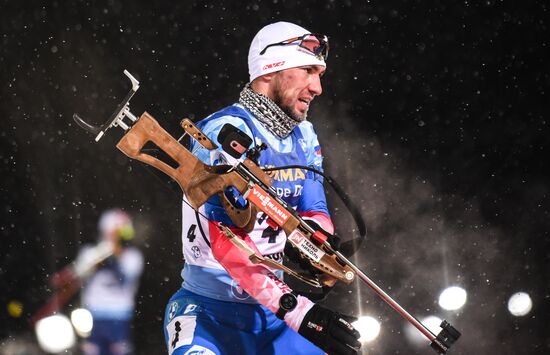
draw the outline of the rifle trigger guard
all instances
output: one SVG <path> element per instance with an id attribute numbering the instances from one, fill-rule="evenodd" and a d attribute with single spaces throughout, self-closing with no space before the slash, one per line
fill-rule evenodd
<path id="1" fill-rule="evenodd" d="M 237 208 L 230 202 L 225 193 L 222 192 L 217 194 L 222 205 L 233 223 L 239 228 L 245 229 L 245 232 L 250 232 L 253 228 L 255 224 L 258 211 L 256 207 L 252 204 L 248 203 L 246 207 L 242 209 Z"/>

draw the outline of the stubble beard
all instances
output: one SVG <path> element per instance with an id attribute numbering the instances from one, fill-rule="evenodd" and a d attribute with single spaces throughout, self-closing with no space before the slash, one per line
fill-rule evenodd
<path id="1" fill-rule="evenodd" d="M 276 85 L 273 90 L 273 100 L 281 110 L 291 118 L 297 122 L 301 122 L 307 119 L 307 111 L 302 115 L 295 111 L 294 108 L 289 105 L 284 104 L 283 99 L 282 91 L 279 85 Z"/>

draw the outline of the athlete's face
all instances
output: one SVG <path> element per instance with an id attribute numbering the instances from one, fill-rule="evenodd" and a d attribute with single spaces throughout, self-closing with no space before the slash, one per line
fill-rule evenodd
<path id="1" fill-rule="evenodd" d="M 314 97 L 322 93 L 321 78 L 325 71 L 325 67 L 316 65 L 306 66 L 287 69 L 276 73 L 271 82 L 269 96 L 287 115 L 300 122 L 306 119 L 310 104 Z"/>

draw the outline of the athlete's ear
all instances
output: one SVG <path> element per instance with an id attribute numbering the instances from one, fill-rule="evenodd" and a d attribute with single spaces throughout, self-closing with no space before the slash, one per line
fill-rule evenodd
<path id="1" fill-rule="evenodd" d="M 273 80 L 277 74 L 277 72 L 273 73 L 271 73 L 263 75 L 259 77 L 258 77 L 252 81 L 251 86 L 252 90 L 258 93 L 260 93 L 266 96 L 270 97 L 271 89 L 271 84 Z"/>
<path id="2" fill-rule="evenodd" d="M 252 89 L 255 89 L 259 87 L 262 87 L 269 84 L 273 79 L 277 73 L 278 72 L 273 72 L 275 73 L 271 73 L 265 74 L 254 79 L 251 84 Z"/>
<path id="3" fill-rule="evenodd" d="M 272 81 L 275 76 L 276 76 L 278 72 L 274 72 L 272 73 L 266 74 L 262 76 L 262 80 L 263 79 L 268 82 Z"/>

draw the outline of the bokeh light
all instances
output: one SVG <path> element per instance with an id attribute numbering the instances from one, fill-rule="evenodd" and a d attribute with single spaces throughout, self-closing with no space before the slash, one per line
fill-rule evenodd
<path id="1" fill-rule="evenodd" d="M 91 333 L 93 326 L 93 318 L 91 313 L 86 309 L 82 308 L 78 308 L 71 312 L 71 321 L 74 328 L 77 334 L 82 337 L 88 337 Z"/>
<path id="2" fill-rule="evenodd" d="M 430 342 L 416 327 L 415 327 L 410 323 L 407 322 L 404 331 L 407 338 L 413 343 L 420 345 L 424 345 Z M 436 335 L 443 329 L 440 326 L 442 319 L 436 316 L 428 316 L 420 320 L 421 323 L 433 333 Z"/>
<path id="3" fill-rule="evenodd" d="M 71 323 L 65 315 L 58 314 L 41 319 L 36 324 L 35 329 L 38 342 L 41 348 L 45 351 L 51 353 L 59 353 L 68 349 L 75 345 L 76 339 Z"/>
<path id="4" fill-rule="evenodd" d="M 467 298 L 467 292 L 462 288 L 458 286 L 451 286 L 442 291 L 439 297 L 439 304 L 443 309 L 448 310 L 455 310 L 459 309 L 465 305 Z"/>
<path id="5" fill-rule="evenodd" d="M 368 316 L 362 316 L 358 318 L 359 319 L 351 324 L 358 330 L 361 335 L 359 342 L 370 342 L 377 338 L 380 332 L 380 324 L 375 318 Z"/>
<path id="6" fill-rule="evenodd" d="M 7 307 L 7 311 L 10 316 L 14 318 L 19 318 L 22 314 L 23 310 L 23 306 L 21 302 L 14 300 L 12 300 L 8 302 Z"/>
<path id="7" fill-rule="evenodd" d="M 531 311 L 532 307 L 532 302 L 531 298 L 528 293 L 522 292 L 517 292 L 511 296 L 508 302 L 508 309 L 511 314 L 515 316 L 525 316 Z"/>

